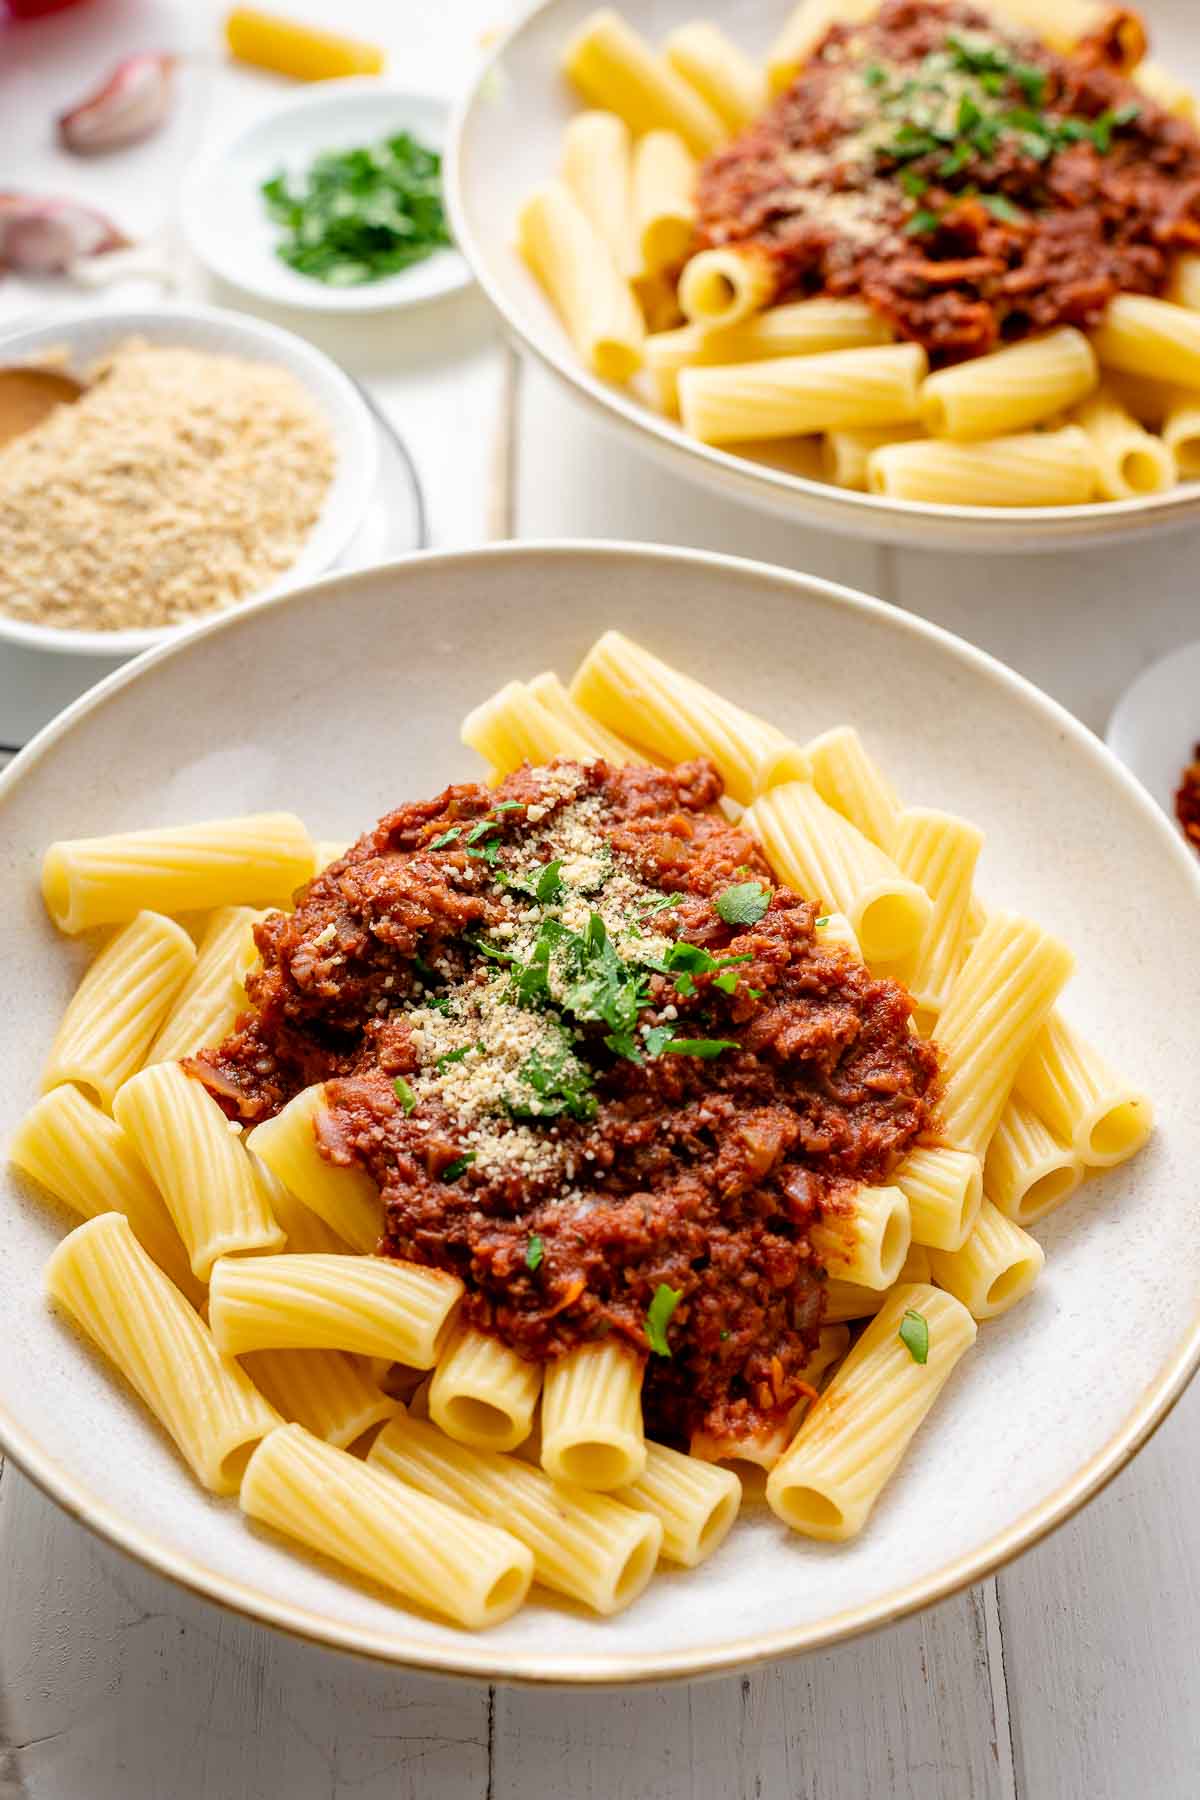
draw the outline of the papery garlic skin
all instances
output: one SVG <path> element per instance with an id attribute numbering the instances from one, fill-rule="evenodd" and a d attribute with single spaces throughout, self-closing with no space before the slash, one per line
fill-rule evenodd
<path id="1" fill-rule="evenodd" d="M 167 54 L 143 53 L 121 60 L 101 85 L 58 118 L 58 135 L 63 146 L 77 154 L 98 154 L 143 140 L 161 127 L 170 111 L 175 59 Z"/>
<path id="2" fill-rule="evenodd" d="M 0 266 L 30 273 L 57 273 L 67 271 L 75 262 L 126 246 L 130 241 L 106 216 L 96 210 L 67 199 L 12 193 L 0 193 Z"/>

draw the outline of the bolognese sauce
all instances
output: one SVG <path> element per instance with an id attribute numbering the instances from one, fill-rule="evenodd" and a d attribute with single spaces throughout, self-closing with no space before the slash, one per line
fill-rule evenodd
<path id="1" fill-rule="evenodd" d="M 1120 33 L 1103 30 L 1068 55 L 1057 55 L 982 7 L 959 0 L 886 0 L 874 21 L 832 26 L 791 87 L 741 137 L 709 158 L 700 174 L 698 200 L 700 245 L 743 245 L 770 261 L 777 299 L 821 293 L 863 297 L 900 335 L 923 344 L 935 362 L 953 362 L 1059 324 L 1094 325 L 1107 302 L 1120 291 L 1156 295 L 1166 286 L 1173 252 L 1200 245 L 1200 137 L 1190 124 L 1169 114 L 1119 72 Z"/>
<path id="2" fill-rule="evenodd" d="M 822 1317 L 823 1272 L 809 1236 L 814 1223 L 845 1211 L 857 1184 L 885 1182 L 908 1149 L 931 1130 L 937 1087 L 937 1051 L 912 1033 L 906 990 L 816 940 L 817 905 L 774 884 L 759 844 L 717 810 L 721 778 L 702 760 L 667 770 L 564 761 L 514 773 L 494 789 L 468 783 L 392 812 L 300 893 L 293 913 L 273 913 L 255 928 L 262 968 L 246 981 L 253 1007 L 228 1041 L 190 1063 L 231 1117 L 257 1123 L 314 1080 L 327 1082 L 320 1149 L 333 1163 L 366 1168 L 383 1192 L 383 1252 L 455 1272 L 466 1283 L 465 1317 L 530 1359 L 552 1359 L 582 1341 L 613 1333 L 648 1359 L 644 1398 L 648 1429 L 678 1443 L 700 1428 L 735 1436 L 785 1415 L 804 1390 L 801 1371 Z"/>

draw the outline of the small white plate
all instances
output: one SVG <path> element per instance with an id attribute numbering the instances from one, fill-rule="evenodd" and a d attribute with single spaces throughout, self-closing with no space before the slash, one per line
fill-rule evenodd
<path id="1" fill-rule="evenodd" d="M 326 82 L 271 111 L 204 153 L 189 167 L 182 188 L 180 221 L 193 252 L 213 273 L 246 292 L 273 303 L 327 312 L 369 312 L 411 305 L 445 295 L 467 285 L 472 277 L 465 261 L 455 250 L 443 249 L 398 274 L 359 287 L 336 288 L 294 271 L 275 254 L 280 229 L 270 218 L 260 191 L 262 184 L 283 169 L 301 175 L 321 151 L 354 149 L 406 129 L 432 149 L 443 151 L 448 131 L 449 106 L 441 97 L 394 88 L 372 77 Z"/>
<path id="2" fill-rule="evenodd" d="M 1106 737 L 1109 748 L 1133 772 L 1172 820 L 1175 816 L 1174 799 L 1184 767 L 1192 760 L 1194 746 L 1200 741 L 1200 640 L 1173 651 L 1143 671 L 1126 691 L 1112 713 Z"/>

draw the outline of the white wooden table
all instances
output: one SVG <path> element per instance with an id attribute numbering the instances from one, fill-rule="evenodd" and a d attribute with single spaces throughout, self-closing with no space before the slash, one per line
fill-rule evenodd
<path id="1" fill-rule="evenodd" d="M 422 1678 L 303 1646 L 219 1611 L 145 1572 L 67 1520 L 10 1465 L 0 1474 L 0 1800 L 562 1800 L 1193 1800 L 1200 1791 L 1200 1535 L 1199 1391 L 1188 1395 L 1148 1449 L 1085 1513 L 996 1579 L 866 1641 L 714 1683 L 591 1693 L 510 1690 Z M 532 367 L 521 367 L 503 347 L 480 299 L 471 293 L 433 312 L 310 333 L 368 383 L 407 436 L 425 484 L 435 545 L 461 545 L 499 536 L 599 536 L 698 544 L 829 575 L 884 596 L 971 638 L 1034 679 L 1100 731 L 1120 690 L 1144 664 L 1198 632 L 1193 595 L 1200 534 L 1177 536 L 1157 546 L 1043 560 L 920 555 L 834 539 L 724 505 L 626 453 Z M 269 84 L 224 70 L 213 56 L 215 7 L 150 0 L 98 0 L 77 56 L 103 64 L 113 46 L 192 45 L 190 109 L 170 142 L 175 159 L 206 131 L 261 103 Z M 393 46 L 393 70 L 415 85 L 453 87 L 508 0 L 342 1 L 338 17 Z M 70 98 L 73 80 L 43 57 L 14 69 L 0 63 L 0 116 L 5 122 L 5 181 L 63 185 L 63 170 L 38 144 L 53 97 Z M 169 205 L 129 186 L 140 230 L 169 218 Z M 0 294 L 0 325 L 36 298 L 11 282 Z M 1095 1327 L 1119 1356 L 1122 1321 L 1098 1317 Z"/>

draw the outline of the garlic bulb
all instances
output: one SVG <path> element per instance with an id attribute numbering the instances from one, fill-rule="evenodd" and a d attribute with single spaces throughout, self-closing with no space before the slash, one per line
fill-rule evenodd
<path id="1" fill-rule="evenodd" d="M 99 87 L 58 118 L 59 139 L 66 148 L 78 154 L 94 154 L 129 145 L 150 135 L 164 123 L 170 108 L 174 58 L 167 55 L 143 53 L 122 60 Z"/>
<path id="2" fill-rule="evenodd" d="M 123 247 L 130 242 L 106 216 L 91 208 L 70 200 L 13 193 L 0 193 L 0 265 L 32 273 L 63 272 L 78 260 Z"/>

